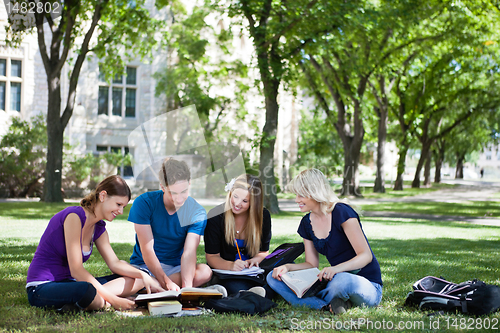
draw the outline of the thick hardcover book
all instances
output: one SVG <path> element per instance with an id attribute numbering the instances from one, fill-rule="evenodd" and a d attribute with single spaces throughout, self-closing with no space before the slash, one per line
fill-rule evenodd
<path id="1" fill-rule="evenodd" d="M 318 275 L 320 271 L 318 268 L 312 268 L 308 269 L 294 271 L 290 271 L 281 276 L 282 281 L 296 294 L 298 298 L 304 298 L 313 296 L 326 287 L 328 280 L 324 279 L 321 281 L 319 280 Z"/>
<path id="2" fill-rule="evenodd" d="M 150 302 L 156 301 L 177 300 L 183 304 L 198 304 L 203 301 L 213 298 L 222 298 L 223 294 L 214 289 L 206 288 L 183 288 L 179 291 L 171 290 L 162 292 L 147 294 L 140 294 L 136 297 L 135 302 L 138 306 L 143 306 Z"/>
<path id="3" fill-rule="evenodd" d="M 175 300 L 168 300 L 166 301 L 157 301 L 149 302 L 148 305 L 149 315 L 154 316 L 160 315 L 164 315 L 181 312 L 180 311 L 182 310 L 182 305 L 179 301 Z"/>

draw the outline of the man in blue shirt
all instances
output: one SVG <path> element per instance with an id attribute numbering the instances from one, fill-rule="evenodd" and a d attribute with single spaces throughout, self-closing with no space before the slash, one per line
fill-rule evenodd
<path id="1" fill-rule="evenodd" d="M 178 290 L 185 287 L 198 287 L 209 281 L 212 275 L 211 269 L 205 264 L 197 264 L 196 251 L 205 228 L 207 217 L 205 209 L 189 195 L 190 179 L 190 172 L 187 163 L 170 158 L 163 161 L 159 176 L 161 190 L 145 193 L 135 199 L 129 214 L 128 220 L 134 223 L 136 234 L 136 242 L 133 253 L 130 259 L 131 264 L 144 268 L 157 278 L 162 287 L 167 290 Z"/>

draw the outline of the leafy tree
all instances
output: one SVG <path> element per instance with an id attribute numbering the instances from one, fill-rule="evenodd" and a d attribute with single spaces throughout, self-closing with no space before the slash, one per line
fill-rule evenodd
<path id="1" fill-rule="evenodd" d="M 444 11 L 430 24 L 439 31 L 443 31 L 442 38 L 418 51 L 397 79 L 396 88 L 397 101 L 395 101 L 394 112 L 400 125 L 399 146 L 400 153 L 397 179 L 395 185 L 395 190 L 402 190 L 402 175 L 405 167 L 404 163 L 408 149 L 414 140 L 419 139 L 421 152 L 412 187 L 420 187 L 420 172 L 427 161 L 426 184 L 430 183 L 429 175 L 430 165 L 430 150 L 434 142 L 438 142 L 437 149 L 442 157 L 443 137 L 473 115 L 494 107 L 497 103 L 493 87 L 496 62 L 491 55 L 496 53 L 485 44 L 494 32 L 494 10 L 488 7 L 488 3 L 467 2 L 446 6 Z"/>
<path id="2" fill-rule="evenodd" d="M 118 152 L 107 152 L 99 154 L 89 153 L 83 156 L 65 152 L 64 157 L 65 173 L 62 181 L 64 190 L 73 189 L 80 191 L 83 181 L 88 181 L 87 190 L 93 190 L 102 179 L 110 175 L 119 174 L 122 167 L 131 167 L 132 157 L 130 154 L 126 154 L 125 156 Z"/>
<path id="3" fill-rule="evenodd" d="M 220 140 L 223 135 L 220 126 L 221 122 L 226 114 L 233 110 L 238 120 L 244 121 L 247 114 L 245 107 L 246 100 L 245 95 L 249 89 L 247 79 L 248 67 L 240 60 L 229 60 L 233 51 L 230 45 L 233 40 L 232 30 L 221 27 L 220 32 L 206 23 L 210 10 L 209 6 L 195 6 L 189 14 L 181 4 L 177 4 L 173 9 L 174 20 L 165 34 L 165 43 L 164 47 L 168 53 L 165 60 L 167 64 L 165 68 L 154 74 L 157 81 L 156 92 L 157 96 L 165 96 L 167 112 L 191 105 L 195 105 L 202 124 L 204 124 L 204 131 L 206 139 L 210 142 L 216 137 Z M 235 138 L 232 132 L 229 137 Z M 227 89 L 228 85 L 235 89 Z"/>
<path id="4" fill-rule="evenodd" d="M 306 44 L 323 32 L 324 28 L 319 22 L 328 22 L 330 14 L 325 11 L 325 5 L 330 2 L 317 0 L 309 1 L 301 0 L 292 2 L 286 1 L 260 0 L 245 0 L 241 1 L 217 2 L 216 7 L 222 13 L 227 13 L 230 17 L 240 21 L 253 40 L 261 84 L 257 84 L 262 90 L 264 97 L 266 113 L 265 122 L 259 144 L 260 156 L 259 170 L 264 192 L 264 205 L 273 213 L 279 212 L 279 208 L 276 193 L 276 185 L 274 173 L 274 151 L 276 139 L 279 106 L 278 101 L 279 88 L 287 74 L 289 62 L 302 48 Z"/>
<path id="5" fill-rule="evenodd" d="M 466 120 L 468 125 L 474 124 L 473 118 L 498 106 L 500 96 L 496 92 L 497 73 L 495 69 L 497 65 L 490 56 L 477 52 L 474 47 L 471 51 L 463 45 L 459 46 L 453 46 L 451 50 L 444 48 L 442 56 L 438 55 L 439 51 L 435 49 L 434 54 L 438 58 L 433 61 L 431 55 L 425 58 L 426 63 L 422 62 L 423 68 L 427 69 L 420 86 L 419 93 L 422 97 L 419 101 L 420 116 L 416 136 L 421 144 L 421 156 L 417 166 L 412 187 L 420 187 L 420 173 L 426 158 L 429 158 L 430 150 L 433 143 L 447 134 Z"/>
<path id="6" fill-rule="evenodd" d="M 415 47 L 410 47 L 387 59 L 386 64 L 377 71 L 368 82 L 372 95 L 376 102 L 374 109 L 377 121 L 377 158 L 376 162 L 377 168 L 373 191 L 376 193 L 385 193 L 385 175 L 384 171 L 385 159 L 385 149 L 390 125 L 395 122 L 393 116 L 393 121 L 389 122 L 389 116 L 393 107 L 394 99 L 394 88 L 398 79 L 404 72 L 408 65 L 418 53 L 422 46 L 419 45 Z"/>
<path id="7" fill-rule="evenodd" d="M 299 125 L 298 156 L 295 166 L 297 169 L 314 167 L 320 169 L 328 177 L 341 174 L 341 168 L 337 168 L 341 163 L 343 154 L 340 140 L 331 123 L 327 121 L 320 115 L 312 115 L 302 111 L 300 126 Z"/>
<path id="8" fill-rule="evenodd" d="M 433 155 L 435 159 L 436 168 L 435 175 L 435 182 L 439 184 L 441 175 L 441 168 L 443 161 L 445 161 L 456 164 L 455 178 L 463 178 L 463 166 L 474 153 L 482 150 L 487 144 L 495 141 L 494 128 L 497 124 L 495 120 L 498 116 L 499 112 L 498 108 L 482 112 L 475 117 L 471 117 L 468 121 L 463 122 L 447 135 L 441 138 L 434 143 Z"/>
<path id="9" fill-rule="evenodd" d="M 47 138 L 45 119 L 43 116 L 38 116 L 24 122 L 17 117 L 12 117 L 12 123 L 9 127 L 8 133 L 2 137 L 0 144 L 0 184 L 0 188 L 5 188 L 8 192 L 8 197 L 31 197 L 40 194 L 41 189 L 41 185 L 40 181 L 44 175 Z"/>
<path id="10" fill-rule="evenodd" d="M 406 1 L 394 2 L 357 1 L 348 3 L 340 11 L 345 13 L 342 20 L 334 23 L 338 25 L 337 29 L 319 38 L 305 47 L 301 66 L 309 82 L 308 88 L 313 91 L 323 109 L 339 134 L 344 147 L 344 176 L 342 190 L 342 195 L 361 195 L 359 191 L 359 164 L 364 137 L 366 132 L 364 123 L 372 109 L 380 111 L 382 139 L 387 118 L 388 107 L 384 97 L 387 93 L 384 75 L 390 80 L 394 70 L 388 63 L 390 59 L 412 45 L 436 38 L 436 33 L 414 29 L 421 21 L 430 20 L 437 10 L 428 2 L 411 3 Z M 377 107 L 373 108 L 366 92 L 370 85 L 370 79 L 375 76 L 379 84 L 371 84 L 372 91 L 378 85 Z"/>
<path id="11" fill-rule="evenodd" d="M 25 34 L 36 30 L 39 49 L 47 77 L 48 89 L 47 132 L 47 160 L 45 169 L 44 200 L 48 202 L 62 202 L 61 179 L 63 155 L 63 133 L 72 115 L 75 103 L 77 85 L 82 66 L 88 54 L 92 52 L 100 59 L 103 70 L 110 79 L 115 72 L 123 71 L 125 60 L 138 56 L 142 57 L 149 54 L 155 42 L 154 36 L 160 26 L 159 21 L 152 19 L 142 0 L 131 1 L 127 0 L 66 0 L 60 2 L 61 8 L 60 18 L 54 20 L 49 13 L 35 11 L 36 28 L 26 26 L 24 30 L 14 30 L 12 26 L 8 27 L 8 43 L 14 47 L 19 44 Z M 62 110 L 61 75 L 64 64 L 69 66 L 69 85 L 65 103 Z M 42 4 L 50 4 L 54 1 L 40 0 Z M 28 0 L 30 4 L 36 0 Z"/>

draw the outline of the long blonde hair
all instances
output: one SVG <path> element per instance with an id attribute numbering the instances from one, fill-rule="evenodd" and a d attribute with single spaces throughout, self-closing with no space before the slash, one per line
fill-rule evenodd
<path id="1" fill-rule="evenodd" d="M 261 239 L 262 235 L 263 215 L 263 202 L 262 183 L 258 177 L 247 174 L 244 174 L 237 177 L 232 187 L 228 192 L 225 203 L 225 213 L 224 217 L 225 223 L 225 239 L 228 244 L 234 244 L 236 236 L 234 215 L 231 208 L 231 203 L 230 203 L 232 194 L 235 189 L 246 189 L 250 194 L 250 203 L 248 211 L 248 217 L 243 230 L 245 230 L 245 241 L 248 255 L 251 257 L 255 256 L 260 250 Z"/>
<path id="2" fill-rule="evenodd" d="M 326 214 L 333 211 L 336 203 L 340 201 L 338 197 L 336 196 L 325 175 L 320 170 L 313 168 L 304 170 L 297 175 L 289 184 L 287 188 L 291 192 L 302 197 L 310 198 L 320 203 L 320 208 L 323 213 Z"/>

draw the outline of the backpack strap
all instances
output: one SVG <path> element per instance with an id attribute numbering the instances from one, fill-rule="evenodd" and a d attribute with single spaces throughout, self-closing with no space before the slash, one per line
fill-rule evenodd
<path id="1" fill-rule="evenodd" d="M 463 293 L 460 297 L 460 301 L 461 309 L 462 313 L 468 313 L 467 304 L 466 295 L 464 294 Z"/>

